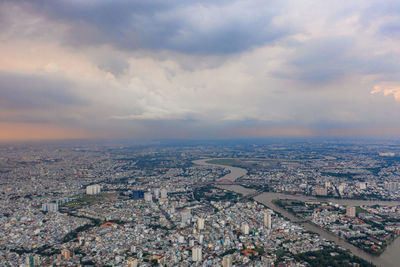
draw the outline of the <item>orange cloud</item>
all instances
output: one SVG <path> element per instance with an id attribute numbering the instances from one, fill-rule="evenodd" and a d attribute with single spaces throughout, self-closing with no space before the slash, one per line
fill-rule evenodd
<path id="1" fill-rule="evenodd" d="M 0 122 L 0 141 L 12 141 L 33 140 L 66 139 L 92 138 L 92 135 L 79 130 L 73 129 L 60 128 L 55 126 L 35 124 L 23 123 L 16 123 Z"/>
<path id="2" fill-rule="evenodd" d="M 384 97 L 385 96 L 393 95 L 393 96 L 397 102 L 400 102 L 400 84 L 398 83 L 393 83 L 385 82 L 387 83 L 383 83 L 375 85 L 374 88 L 375 89 L 370 92 L 373 95 L 379 93 L 383 93 Z"/>

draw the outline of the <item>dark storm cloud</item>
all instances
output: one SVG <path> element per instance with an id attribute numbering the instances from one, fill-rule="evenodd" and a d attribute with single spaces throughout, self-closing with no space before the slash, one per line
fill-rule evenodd
<path id="1" fill-rule="evenodd" d="M 352 40 L 348 38 L 338 38 L 333 39 L 329 38 L 329 39 L 316 40 L 313 42 L 308 42 L 299 48 L 294 58 L 289 61 L 290 65 L 295 67 L 297 71 L 297 77 L 301 80 L 313 83 L 319 83 L 328 82 L 337 78 L 345 74 L 354 63 L 348 54 L 353 44 Z"/>
<path id="2" fill-rule="evenodd" d="M 272 20 L 279 14 L 280 4 L 275 2 L 217 1 L 126 1 L 121 0 L 117 1 L 25 1 L 24 10 L 44 17 L 51 21 L 56 21 L 68 25 L 68 29 L 62 41 L 72 46 L 109 44 L 125 50 L 144 49 L 164 49 L 187 53 L 216 54 L 241 52 L 256 46 L 260 46 L 274 41 L 291 33 L 289 26 L 276 25 Z"/>
<path id="3" fill-rule="evenodd" d="M 384 18 L 391 17 L 393 18 L 400 17 L 400 2 L 397 0 L 389 0 L 385 1 L 372 1 L 366 2 L 363 8 L 362 7 L 358 8 L 361 9 L 360 18 L 359 20 L 361 25 L 365 27 L 370 27 L 373 23 L 378 21 Z"/>
<path id="4" fill-rule="evenodd" d="M 111 54 L 104 54 L 100 56 L 94 57 L 93 60 L 95 62 L 99 68 L 103 70 L 111 73 L 115 75 L 119 75 L 123 73 L 125 70 L 129 68 L 129 63 L 124 59 L 120 56 L 113 54 L 109 53 Z"/>
<path id="5" fill-rule="evenodd" d="M 399 39 L 400 37 L 400 2 L 396 0 L 391 0 L 389 1 L 384 1 L 379 3 L 379 5 L 373 4 L 364 10 L 360 17 L 361 24 L 365 27 L 371 27 L 376 23 L 379 25 L 376 29 L 378 34 L 385 37 Z"/>
<path id="6" fill-rule="evenodd" d="M 379 32 L 383 35 L 387 37 L 393 38 L 400 39 L 400 15 L 398 19 L 398 21 L 386 23 L 380 27 Z"/>
<path id="7" fill-rule="evenodd" d="M 0 72 L 0 101 L 1 107 L 6 108 L 22 110 L 25 109 L 61 108 L 65 106 L 78 106 L 87 104 L 87 101 L 75 95 L 71 91 L 71 87 L 74 85 L 69 81 L 59 77 L 53 77 L 37 75 L 30 75 Z"/>
<path id="8" fill-rule="evenodd" d="M 322 38 L 305 42 L 299 45 L 294 55 L 290 56 L 286 63 L 289 68 L 285 72 L 284 70 L 273 72 L 273 76 L 283 79 L 296 79 L 311 84 L 321 84 L 336 81 L 348 75 L 361 74 L 367 74 L 365 75 L 376 74 L 391 75 L 400 73 L 400 63 L 396 54 L 390 51 L 376 55 L 371 55 L 369 51 L 361 51 L 357 50 L 357 39 L 352 37 L 338 36 L 334 38 Z"/>

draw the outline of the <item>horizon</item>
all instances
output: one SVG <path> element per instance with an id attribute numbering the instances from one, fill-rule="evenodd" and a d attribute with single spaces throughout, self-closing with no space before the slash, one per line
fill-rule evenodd
<path id="1" fill-rule="evenodd" d="M 345 144 L 352 144 L 356 145 L 362 143 L 370 145 L 375 143 L 378 144 L 384 144 L 392 142 L 400 144 L 400 137 L 392 136 L 318 136 L 268 136 L 266 137 L 244 137 L 222 138 L 164 138 L 140 138 L 84 138 L 50 139 L 36 139 L 16 140 L 8 141 L 0 140 L 0 146 L 49 145 L 73 145 L 93 145 L 97 146 L 101 144 L 105 146 L 182 146 L 213 145 L 217 144 L 234 145 L 234 144 L 241 145 L 245 144 L 249 145 L 280 144 L 284 145 L 294 143 L 327 143 L 327 144 L 339 142 Z"/>

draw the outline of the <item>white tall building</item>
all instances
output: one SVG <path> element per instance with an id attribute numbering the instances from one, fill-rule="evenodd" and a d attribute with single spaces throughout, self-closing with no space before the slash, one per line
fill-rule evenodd
<path id="1" fill-rule="evenodd" d="M 162 188 L 160 192 L 161 194 L 161 198 L 167 198 L 168 197 L 167 192 L 168 191 L 164 188 Z"/>
<path id="2" fill-rule="evenodd" d="M 202 248 L 200 246 L 196 246 L 192 248 L 192 260 L 196 262 L 197 262 L 202 260 Z"/>
<path id="3" fill-rule="evenodd" d="M 154 197 L 157 199 L 161 198 L 160 197 L 160 190 L 161 189 L 158 188 L 154 189 Z"/>
<path id="4" fill-rule="evenodd" d="M 242 223 L 241 230 L 243 234 L 248 235 L 249 233 L 249 229 L 250 231 L 249 226 L 247 223 Z"/>
<path id="5" fill-rule="evenodd" d="M 394 157 L 395 155 L 395 153 L 391 152 L 383 152 L 379 153 L 379 156 L 388 157 Z"/>
<path id="6" fill-rule="evenodd" d="M 186 224 L 191 218 L 191 211 L 189 209 L 185 209 L 185 210 L 181 212 L 181 220 L 182 224 Z"/>
<path id="7" fill-rule="evenodd" d="M 152 194 L 150 192 L 146 192 L 145 194 L 144 192 L 144 198 L 146 202 L 151 202 L 152 200 Z"/>
<path id="8" fill-rule="evenodd" d="M 204 222 L 205 222 L 204 218 L 198 218 L 197 224 L 198 228 L 198 230 L 203 230 L 204 228 Z"/>
<path id="9" fill-rule="evenodd" d="M 42 209 L 43 211 L 52 212 L 57 212 L 59 208 L 58 203 L 51 203 L 53 202 L 49 203 L 42 204 Z"/>
<path id="10" fill-rule="evenodd" d="M 87 186 L 86 189 L 86 194 L 91 195 L 99 194 L 101 191 L 101 186 L 97 184 L 95 184 L 93 185 Z"/>
<path id="11" fill-rule="evenodd" d="M 268 228 L 269 229 L 273 228 L 272 227 L 272 223 L 271 212 L 268 211 L 264 213 L 264 226 Z"/>
<path id="12" fill-rule="evenodd" d="M 134 258 L 131 258 L 127 260 L 127 262 L 126 267 L 137 267 L 138 265 L 138 260 Z"/>
<path id="13" fill-rule="evenodd" d="M 388 190 L 390 192 L 397 191 L 399 187 L 399 183 L 395 182 L 385 182 L 384 186 L 386 190 Z"/>
<path id="14" fill-rule="evenodd" d="M 223 257 L 222 266 L 225 267 L 231 267 L 232 265 L 232 256 L 230 255 L 226 255 Z"/>
<path id="15" fill-rule="evenodd" d="M 364 182 L 359 182 L 358 184 L 359 188 L 363 190 L 367 188 L 367 184 Z"/>

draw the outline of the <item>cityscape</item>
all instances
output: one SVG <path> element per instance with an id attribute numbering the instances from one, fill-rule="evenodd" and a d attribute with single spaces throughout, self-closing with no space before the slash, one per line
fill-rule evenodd
<path id="1" fill-rule="evenodd" d="M 152 267 L 400 267 L 400 0 L 360 0 L 346 1 L 306 0 L 205 0 L 193 1 L 171 0 L 0 0 L 0 267 Z"/>
<path id="2" fill-rule="evenodd" d="M 134 146 L 127 141 L 104 144 L 92 142 L 12 144 L 1 146 L 1 205 L 0 266 L 276 266 L 396 266 L 392 260 L 394 247 L 399 247 L 400 215 L 399 189 L 400 143 L 393 141 L 288 140 L 222 141 L 194 141 L 182 146 L 166 141 Z M 308 224 L 320 230 L 314 231 Z M 328 236 L 319 232 L 324 230 Z"/>

